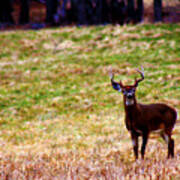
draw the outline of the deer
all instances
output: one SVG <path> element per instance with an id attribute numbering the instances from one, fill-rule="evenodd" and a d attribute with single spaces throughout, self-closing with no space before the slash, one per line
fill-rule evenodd
<path id="1" fill-rule="evenodd" d="M 123 85 L 122 81 L 118 82 L 114 81 L 114 76 L 113 72 L 110 73 L 110 77 L 112 86 L 116 91 L 121 92 L 122 92 L 123 96 L 123 100 L 125 112 L 125 124 L 127 129 L 130 133 L 131 138 L 133 146 L 134 155 L 136 160 L 138 159 L 138 141 L 139 137 L 142 137 L 141 156 L 142 159 L 144 159 L 145 151 L 148 140 L 150 133 L 154 132 L 155 131 L 160 133 L 160 135 L 167 144 L 168 146 L 168 151 L 167 158 L 173 158 L 174 156 L 174 139 L 170 136 L 172 136 L 172 131 L 176 122 L 177 118 L 177 114 L 176 110 L 172 107 L 163 103 L 145 104 L 138 103 L 136 97 L 136 90 L 140 82 L 144 80 L 144 72 L 143 67 L 141 70 L 137 69 L 135 70 L 140 74 L 141 78 L 135 80 L 133 85 Z"/>

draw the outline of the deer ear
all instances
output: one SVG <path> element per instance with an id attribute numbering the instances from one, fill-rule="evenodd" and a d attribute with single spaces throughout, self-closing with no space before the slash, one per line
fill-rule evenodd
<path id="1" fill-rule="evenodd" d="M 116 90 L 120 92 L 122 91 L 120 86 L 119 83 L 112 81 L 111 80 L 112 87 Z"/>
<path id="2" fill-rule="evenodd" d="M 111 81 L 112 87 L 116 90 L 120 92 L 121 92 L 121 88 L 120 84 L 115 81 L 114 80 L 114 74 L 112 72 L 109 74 Z"/>

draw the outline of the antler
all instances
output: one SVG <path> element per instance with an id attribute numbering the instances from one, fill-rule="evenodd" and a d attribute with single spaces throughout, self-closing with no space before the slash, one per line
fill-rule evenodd
<path id="1" fill-rule="evenodd" d="M 109 76 L 111 80 L 112 85 L 117 84 L 119 84 L 115 81 L 114 80 L 114 74 L 112 70 L 112 68 L 109 73 Z"/>
<path id="2" fill-rule="evenodd" d="M 144 81 L 144 70 L 142 66 L 141 65 L 141 70 L 137 69 L 135 70 L 140 73 L 141 77 L 141 78 L 137 80 L 135 79 L 134 87 L 135 85 L 137 88 L 139 81 L 140 83 L 143 79 Z"/>
<path id="3" fill-rule="evenodd" d="M 114 80 L 114 75 L 112 71 L 112 68 L 109 73 L 110 79 L 111 79 L 111 83 L 114 89 L 119 91 L 120 93 L 121 91 L 121 87 L 123 87 L 121 80 L 120 83 L 119 83 L 115 81 Z"/>
<path id="4" fill-rule="evenodd" d="M 112 69 L 111 67 L 109 74 L 110 79 L 113 80 L 114 79 L 114 75 L 112 71 Z"/>

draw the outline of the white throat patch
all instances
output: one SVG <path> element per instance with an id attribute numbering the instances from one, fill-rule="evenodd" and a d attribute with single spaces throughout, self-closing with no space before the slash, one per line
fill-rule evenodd
<path id="1" fill-rule="evenodd" d="M 126 105 L 129 106 L 134 104 L 134 100 L 132 99 L 130 99 L 126 98 Z"/>

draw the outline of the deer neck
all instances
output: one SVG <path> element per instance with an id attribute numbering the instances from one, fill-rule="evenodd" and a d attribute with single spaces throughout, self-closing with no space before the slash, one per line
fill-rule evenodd
<path id="1" fill-rule="evenodd" d="M 128 104 L 125 98 L 124 100 L 125 116 L 126 118 L 125 119 L 126 123 L 129 128 L 130 130 L 132 126 L 135 126 L 133 125 L 137 123 L 134 121 L 134 118 L 138 118 L 139 116 L 140 111 L 139 110 L 139 105 L 138 105 L 136 100 L 134 97 L 134 104 L 128 105 L 126 104 Z"/>
<path id="2" fill-rule="evenodd" d="M 133 114 L 136 112 L 139 112 L 137 111 L 138 109 L 138 105 L 135 97 L 131 99 L 129 99 L 125 97 L 124 98 L 124 108 L 125 106 L 126 115 Z"/>
<path id="3" fill-rule="evenodd" d="M 136 98 L 135 97 L 130 99 L 129 99 L 126 97 L 124 97 L 124 104 L 125 108 L 131 108 L 136 107 L 137 103 Z"/>

